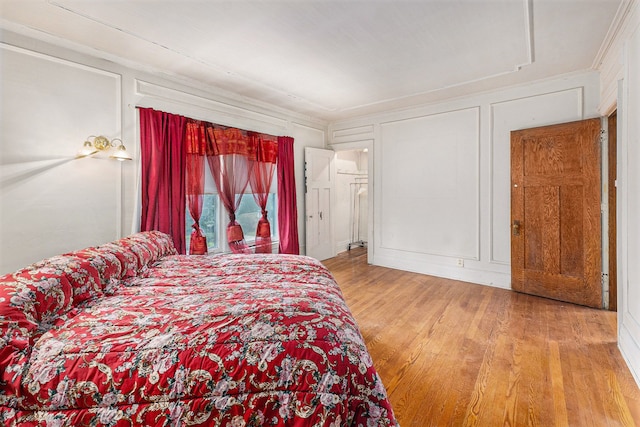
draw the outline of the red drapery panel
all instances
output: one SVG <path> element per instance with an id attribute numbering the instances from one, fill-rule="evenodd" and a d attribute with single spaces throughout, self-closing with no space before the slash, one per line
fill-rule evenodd
<path id="1" fill-rule="evenodd" d="M 187 118 L 147 108 L 139 108 L 141 140 L 141 187 L 141 231 L 158 230 L 171 235 L 177 250 L 181 253 L 185 254 L 185 179 L 186 157 L 183 143 Z"/>
<path id="2" fill-rule="evenodd" d="M 227 226 L 227 240 L 232 253 L 251 253 L 245 240 L 241 225 L 236 220 L 235 214 L 240 204 L 244 192 L 249 182 L 249 177 L 255 155 L 254 149 L 250 144 L 246 133 L 234 128 L 226 128 L 206 125 L 207 147 L 207 161 L 209 165 L 221 200 L 229 215 L 229 222 Z"/>
<path id="3" fill-rule="evenodd" d="M 204 162 L 206 151 L 206 141 L 205 128 L 203 123 L 199 121 L 188 119 L 186 125 L 185 145 L 186 149 L 186 195 L 189 212 L 194 222 L 190 242 L 189 254 L 196 255 L 206 254 L 208 252 L 207 248 L 206 237 L 200 228 L 199 222 L 202 212 L 203 204 L 204 182 Z"/>
<path id="4" fill-rule="evenodd" d="M 279 246 L 279 252 L 285 254 L 299 254 L 296 193 L 294 166 L 294 148 L 293 150 L 294 139 L 290 137 L 277 137 L 278 160 L 277 164 L 278 174 L 278 215 L 279 237 L 280 241 Z"/>
<path id="5" fill-rule="evenodd" d="M 267 217 L 268 213 L 266 209 L 270 189 L 276 165 L 277 153 L 277 141 L 276 137 L 250 132 L 249 137 L 252 145 L 255 146 L 256 156 L 250 177 L 250 184 L 256 203 L 260 206 L 262 215 L 258 222 L 257 226 L 255 242 L 256 246 L 255 253 L 272 253 L 271 227 Z"/>

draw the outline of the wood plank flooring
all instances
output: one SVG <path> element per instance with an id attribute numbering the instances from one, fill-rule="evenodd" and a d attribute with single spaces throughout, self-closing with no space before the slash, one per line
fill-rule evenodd
<path id="1" fill-rule="evenodd" d="M 378 371 L 386 387 L 400 426 L 629 426 L 640 425 L 640 392 L 616 345 L 616 313 L 573 305 L 490 287 L 367 265 L 365 249 L 354 249 L 324 262 L 334 275 L 359 325 Z"/>

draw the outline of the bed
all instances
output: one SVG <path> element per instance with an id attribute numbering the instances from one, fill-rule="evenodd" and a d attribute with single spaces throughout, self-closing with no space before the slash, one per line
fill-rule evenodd
<path id="1" fill-rule="evenodd" d="M 194 256 L 176 255 L 165 236 L 156 232 L 135 235 L 107 245 L 62 256 L 78 260 L 75 268 L 60 259 L 38 264 L 0 279 L 0 319 L 3 330 L 3 347 L 0 351 L 2 387 L 0 417 L 7 425 L 76 426 L 186 425 L 217 426 L 397 426 L 385 390 L 355 322 L 332 275 L 320 262 L 308 257 L 285 255 L 232 255 Z M 44 306 L 49 307 L 45 316 L 37 311 Z M 50 309 L 57 301 L 63 309 Z M 58 276 L 58 286 L 51 277 Z"/>

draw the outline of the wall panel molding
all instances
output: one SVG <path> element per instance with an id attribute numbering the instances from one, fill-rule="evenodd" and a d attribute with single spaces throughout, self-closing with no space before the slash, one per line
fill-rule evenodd
<path id="1" fill-rule="evenodd" d="M 19 53 L 29 56 L 64 65 L 94 73 L 114 77 L 120 77 L 120 74 L 109 71 L 66 59 L 20 47 L 4 42 L 0 42 L 0 48 Z"/>
<path id="2" fill-rule="evenodd" d="M 267 114 L 243 107 L 206 97 L 160 85 L 143 80 L 136 79 L 136 94 L 145 97 L 141 99 L 143 104 L 151 103 L 155 99 L 169 102 L 174 105 L 179 104 L 190 107 L 195 107 L 215 114 L 216 119 L 207 119 L 200 117 L 196 117 L 205 120 L 210 120 L 223 125 L 234 126 L 241 126 L 237 123 L 242 123 L 248 120 L 256 124 L 251 130 L 264 131 L 263 129 L 272 129 L 271 132 L 276 130 L 280 133 L 284 132 L 287 128 L 288 123 L 287 119 L 274 115 Z"/>
<path id="3" fill-rule="evenodd" d="M 371 138 L 373 134 L 374 130 L 374 124 L 369 125 L 338 129 L 332 131 L 332 143 L 350 142 L 354 140 Z"/>
<path id="4" fill-rule="evenodd" d="M 109 138 L 125 138 L 124 143 L 130 145 L 122 133 L 122 75 L 59 57 L 0 42 L 3 60 L 0 64 L 3 81 L 0 126 L 0 161 L 0 191 L 1 207 L 0 272 L 9 272 L 53 255 L 103 243 L 119 237 L 122 222 L 121 163 L 106 159 L 104 152 L 89 158 L 75 159 L 76 154 L 89 135 L 103 135 Z"/>
<path id="5" fill-rule="evenodd" d="M 380 123 L 380 142 L 382 147 L 380 156 L 381 168 L 376 171 L 376 182 L 381 184 L 381 195 L 376 226 L 383 228 L 378 232 L 380 249 L 474 260 L 480 260 L 480 108 L 476 106 L 467 108 Z"/>
<path id="6" fill-rule="evenodd" d="M 490 206 L 489 229 L 489 263 L 510 266 L 510 131 L 579 120 L 584 117 L 584 87 L 574 87 L 563 90 L 555 91 L 493 103 L 490 104 L 491 128 L 490 151 L 488 158 L 490 163 L 489 167 L 491 171 L 489 191 Z"/>

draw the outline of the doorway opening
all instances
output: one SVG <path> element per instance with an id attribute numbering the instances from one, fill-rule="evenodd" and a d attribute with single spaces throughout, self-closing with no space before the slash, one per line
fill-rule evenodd
<path id="1" fill-rule="evenodd" d="M 338 151 L 335 158 L 336 166 L 336 225 L 335 229 L 336 243 L 336 254 L 356 247 L 367 247 L 368 238 L 368 150 L 364 149 Z"/>
<path id="2" fill-rule="evenodd" d="M 362 141 L 343 144 L 336 144 L 332 146 L 335 152 L 335 164 L 336 176 L 334 222 L 334 241 L 336 254 L 358 248 L 365 248 L 367 252 L 367 259 L 371 264 L 373 234 L 372 171 L 373 159 L 372 155 L 373 141 Z"/>

